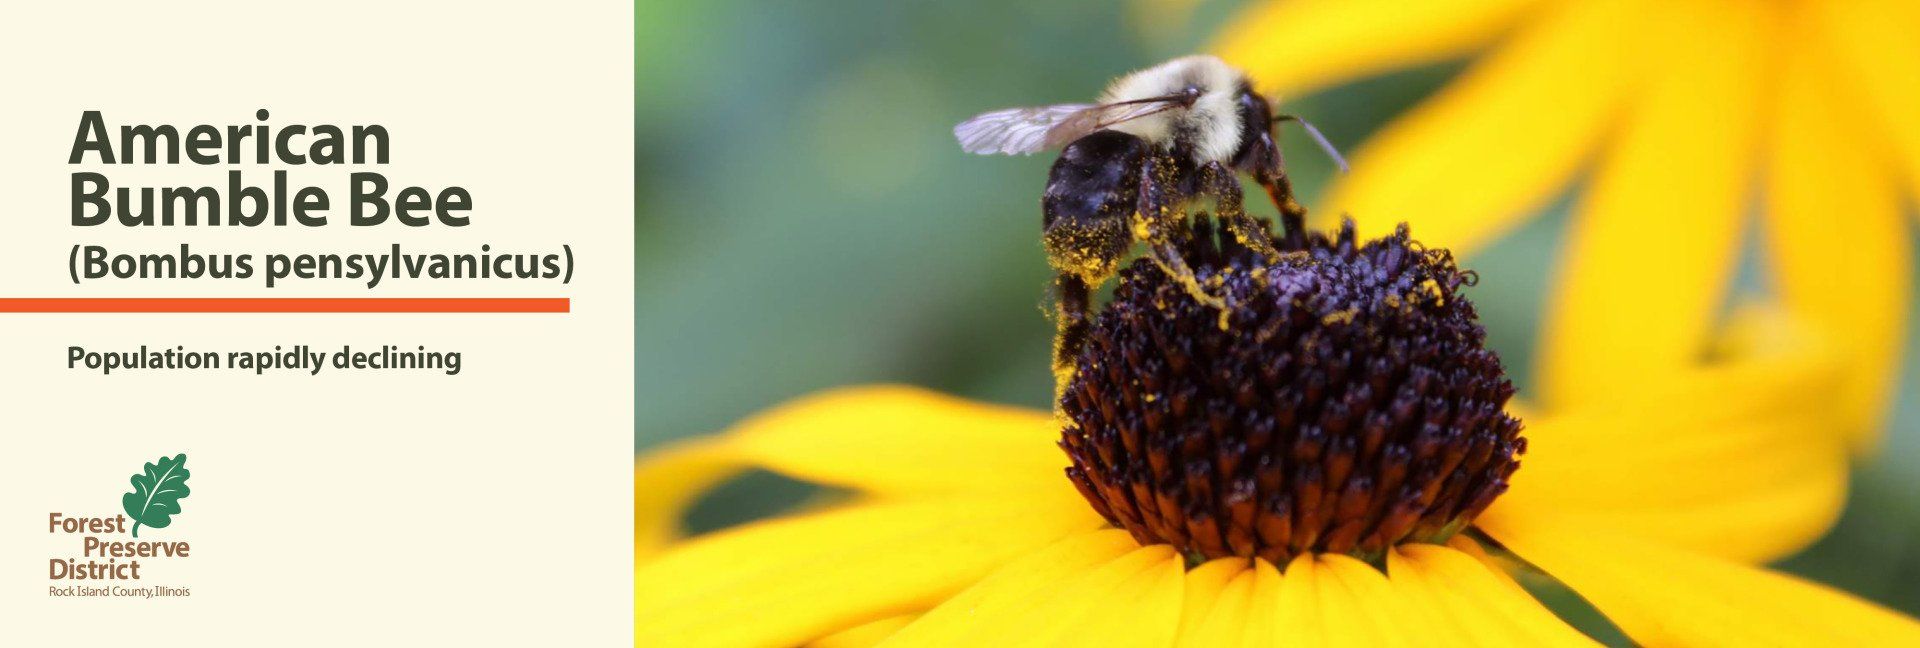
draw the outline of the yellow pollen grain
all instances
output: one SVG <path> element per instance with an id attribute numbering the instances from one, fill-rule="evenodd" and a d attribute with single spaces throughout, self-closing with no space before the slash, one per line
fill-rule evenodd
<path id="1" fill-rule="evenodd" d="M 1151 240 L 1151 229 L 1146 218 L 1141 214 L 1136 212 L 1131 222 L 1133 236 L 1138 240 Z"/>
<path id="2" fill-rule="evenodd" d="M 1323 316 L 1321 321 L 1324 325 L 1347 324 L 1352 322 L 1358 314 L 1358 308 L 1348 308 Z"/>
<path id="3" fill-rule="evenodd" d="M 1054 388 L 1053 411 L 1057 422 L 1064 422 L 1064 413 L 1060 411 L 1059 404 L 1072 380 L 1077 374 L 1077 368 L 1074 362 L 1056 360 L 1051 372 L 1055 382 Z M 1054 358 L 1061 358 L 1060 351 L 1065 339 L 1056 333 L 1053 344 L 1054 350 Z"/>

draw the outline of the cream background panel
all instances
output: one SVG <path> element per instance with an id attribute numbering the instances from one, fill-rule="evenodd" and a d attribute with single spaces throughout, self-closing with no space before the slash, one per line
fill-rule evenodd
<path id="1" fill-rule="evenodd" d="M 0 315 L 0 401 L 8 460 L 0 475 L 0 644 L 313 645 L 343 642 L 523 645 L 631 643 L 632 11 L 630 3 L 387 3 L 39 3 L 10 6 L 0 24 L 0 197 L 0 296 L 571 296 L 571 314 L 411 315 Z M 290 168 L 293 183 L 322 185 L 335 204 L 328 227 L 182 228 L 72 227 L 67 157 L 82 110 L 101 109 L 114 136 L 120 124 L 252 124 L 258 107 L 273 112 L 268 124 L 382 124 L 392 136 L 390 165 Z M 303 281 L 268 290 L 258 281 L 67 281 L 65 262 L 70 244 L 160 252 L 184 242 L 215 252 L 379 252 L 396 242 L 416 252 L 553 251 L 571 243 L 577 263 L 574 281 L 386 281 L 375 291 L 353 281 Z M 78 555 L 79 536 L 45 533 L 48 512 L 112 515 L 143 462 L 188 453 L 192 492 L 170 528 L 142 532 L 140 540 L 187 540 L 192 558 L 148 563 L 149 582 L 191 587 L 188 599 L 60 599 L 48 597 L 47 558 Z M 463 351 L 463 372 L 188 373 L 131 371 L 110 376 L 65 369 L 67 345 L 124 351 L 143 345 L 226 351 L 300 344 L 370 348 L 391 344 Z M 347 175 L 353 170 L 380 171 L 395 185 L 466 186 L 473 198 L 471 227 L 346 226 Z M 227 165 L 87 165 L 124 186 L 224 185 Z M 239 166 L 254 183 L 269 184 L 273 167 Z"/>

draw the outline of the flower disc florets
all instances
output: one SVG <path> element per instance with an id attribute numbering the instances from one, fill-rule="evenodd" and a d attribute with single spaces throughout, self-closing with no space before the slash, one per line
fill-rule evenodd
<path id="1" fill-rule="evenodd" d="M 1345 553 L 1373 560 L 1398 542 L 1439 542 L 1461 529 L 1506 489 L 1525 446 L 1520 423 L 1503 410 L 1514 391 L 1460 287 L 1472 282 L 1445 250 L 1426 250 L 1411 240 L 1404 225 L 1392 236 L 1358 245 L 1351 221 L 1332 238 L 1315 234 L 1302 243 L 1280 242 L 1281 258 L 1261 259 L 1199 217 L 1180 251 L 1208 292 L 1225 298 L 1231 312 L 1224 330 L 1217 310 L 1199 303 L 1155 263 L 1143 258 L 1122 271 L 1114 297 L 1099 311 L 1060 403 L 1066 424 L 1061 444 L 1072 460 L 1067 474 L 1098 512 L 1145 544 L 1172 543 L 1194 560 L 1256 555 L 1279 564 L 1303 552 Z"/>

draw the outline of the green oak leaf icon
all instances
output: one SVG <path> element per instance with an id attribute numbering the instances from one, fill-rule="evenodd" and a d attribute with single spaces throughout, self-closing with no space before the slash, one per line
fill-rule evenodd
<path id="1" fill-rule="evenodd" d="M 134 490 L 123 495 L 122 502 L 126 514 L 135 520 L 131 535 L 137 539 L 139 527 L 143 524 L 155 528 L 166 528 L 171 522 L 171 516 L 182 511 L 178 500 L 189 496 L 190 490 L 186 483 L 191 473 L 185 468 L 186 455 L 180 454 L 173 457 L 161 457 L 155 462 L 145 464 L 143 473 L 133 475 L 131 479 Z"/>

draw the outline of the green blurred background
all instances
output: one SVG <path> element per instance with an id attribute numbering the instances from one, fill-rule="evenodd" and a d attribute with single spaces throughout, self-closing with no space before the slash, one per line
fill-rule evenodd
<path id="1" fill-rule="evenodd" d="M 1073 0 L 1038 3 L 1013 1 L 844 0 L 790 3 L 725 1 L 637 3 L 636 453 L 675 438 L 714 432 L 750 413 L 819 388 L 880 381 L 910 383 L 976 399 L 1044 408 L 1051 389 L 1047 363 L 1051 326 L 1042 313 L 1048 273 L 1039 245 L 1038 197 L 1052 156 L 1018 158 L 965 156 L 951 138 L 950 126 L 979 111 L 1010 106 L 1090 100 L 1112 76 L 1201 48 L 1240 3 L 1202 2 L 1187 20 L 1145 15 L 1130 4 Z M 1850 506 L 1832 535 L 1782 567 L 1917 614 L 1920 610 L 1920 363 L 1909 353 L 1887 444 L 1877 459 L 1857 471 Z M 1527 394 L 1535 335 L 1570 197 L 1468 263 L 1483 279 L 1473 292 L 1495 346 Z M 1283 110 L 1306 116 L 1347 150 L 1460 71 L 1457 63 L 1401 72 L 1283 102 Z M 725 486 L 695 508 L 689 523 L 707 529 L 774 512 L 808 496 L 807 487 L 760 473 Z M 1290 171 L 1312 207 L 1329 177 L 1330 164 L 1295 131 L 1282 131 Z M 1764 292 L 1768 283 L 1754 249 L 1736 292 Z"/>

